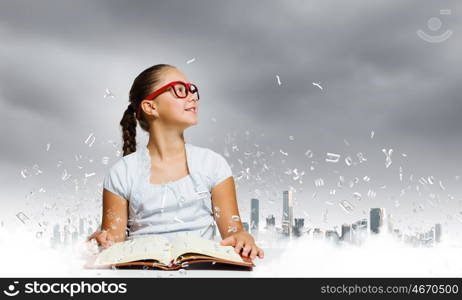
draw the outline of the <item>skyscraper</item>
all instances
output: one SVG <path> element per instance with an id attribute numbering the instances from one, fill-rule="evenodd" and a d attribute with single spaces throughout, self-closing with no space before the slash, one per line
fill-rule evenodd
<path id="1" fill-rule="evenodd" d="M 387 230 L 390 234 L 393 230 L 393 218 L 392 214 L 389 213 L 387 216 Z"/>
<path id="2" fill-rule="evenodd" d="M 79 232 L 77 231 L 73 231 L 71 237 L 72 235 L 72 243 L 74 243 L 78 240 L 79 236 Z"/>
<path id="3" fill-rule="evenodd" d="M 402 235 L 403 236 L 400 232 L 400 230 L 395 228 L 393 231 L 393 233 L 395 237 L 395 238 L 400 239 L 402 239 Z"/>
<path id="4" fill-rule="evenodd" d="M 51 241 L 52 247 L 54 247 L 59 244 L 61 243 L 61 237 L 60 226 L 59 224 L 55 224 L 53 227 L 53 235 Z"/>
<path id="5" fill-rule="evenodd" d="M 319 228 L 314 228 L 313 231 L 313 239 L 320 240 L 318 239 L 322 239 L 325 233 Z"/>
<path id="6" fill-rule="evenodd" d="M 90 235 L 94 233 L 94 231 L 92 227 L 88 227 L 87 230 L 87 234 Z"/>
<path id="7" fill-rule="evenodd" d="M 363 219 L 359 220 L 354 223 L 355 227 L 353 233 L 353 242 L 356 243 L 362 243 L 367 237 L 367 219 Z"/>
<path id="8" fill-rule="evenodd" d="M 370 227 L 371 233 L 379 233 L 384 222 L 384 218 L 385 212 L 384 208 L 371 208 L 370 211 Z"/>
<path id="9" fill-rule="evenodd" d="M 350 242 L 352 241 L 352 237 L 351 226 L 350 224 L 343 224 L 341 230 L 341 240 L 348 242 Z"/>
<path id="10" fill-rule="evenodd" d="M 337 232 L 338 231 L 332 230 L 328 230 L 325 232 L 325 236 L 327 240 L 333 242 L 337 243 L 338 242 L 340 238 Z"/>
<path id="11" fill-rule="evenodd" d="M 249 226 L 248 222 L 242 222 L 243 227 L 246 232 L 249 232 Z"/>
<path id="12" fill-rule="evenodd" d="M 292 228 L 294 224 L 293 217 L 293 192 L 291 191 L 283 191 L 283 208 L 282 225 L 283 233 L 286 235 L 291 236 L 292 234 Z"/>
<path id="13" fill-rule="evenodd" d="M 266 229 L 270 230 L 274 229 L 275 225 L 275 219 L 274 215 L 269 215 L 266 219 Z"/>
<path id="14" fill-rule="evenodd" d="M 295 221 L 295 225 L 293 229 L 294 236 L 295 235 L 299 237 L 302 234 L 304 225 L 304 218 L 295 218 L 294 221 Z"/>
<path id="15" fill-rule="evenodd" d="M 438 223 L 439 224 L 435 224 L 435 232 L 434 230 L 435 238 L 435 242 L 439 243 L 441 241 L 442 229 L 442 225 Z"/>
<path id="16" fill-rule="evenodd" d="M 367 219 L 360 219 L 362 220 L 358 220 L 358 221 L 354 223 L 357 224 L 358 228 L 358 229 L 362 229 L 367 230 Z"/>
<path id="17" fill-rule="evenodd" d="M 68 245 L 70 242 L 70 233 L 69 226 L 67 223 L 65 226 L 64 224 L 63 237 L 63 243 L 64 245 Z"/>
<path id="18" fill-rule="evenodd" d="M 85 233 L 84 229 L 85 223 L 85 218 L 82 218 L 82 216 L 79 220 L 79 233 L 80 235 L 84 235 Z"/>
<path id="19" fill-rule="evenodd" d="M 250 222 L 251 228 L 251 233 L 253 234 L 257 234 L 259 226 L 259 200 L 254 198 L 252 198 L 251 201 L 251 224 Z"/>
<path id="20" fill-rule="evenodd" d="M 351 242 L 355 244 L 357 243 L 358 239 L 357 233 L 358 231 L 358 225 L 356 223 L 352 223 L 354 224 L 351 224 Z"/>
<path id="21" fill-rule="evenodd" d="M 435 234 L 435 229 L 433 226 L 428 233 L 428 237 L 431 243 L 432 242 L 436 242 L 435 239 L 436 235 Z"/>

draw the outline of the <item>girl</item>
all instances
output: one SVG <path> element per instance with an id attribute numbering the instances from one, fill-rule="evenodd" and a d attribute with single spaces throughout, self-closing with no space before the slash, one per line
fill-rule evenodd
<path id="1" fill-rule="evenodd" d="M 136 77 L 129 93 L 129 104 L 120 123 L 123 133 L 123 156 L 109 170 L 104 179 L 103 186 L 103 201 L 102 228 L 91 235 L 88 240 L 95 239 L 100 246 L 107 248 L 115 242 L 119 242 L 145 234 L 162 234 L 168 236 L 178 234 L 191 234 L 214 239 L 216 222 L 222 238 L 221 245 L 232 245 L 237 253 L 252 259 L 256 257 L 263 258 L 265 253 L 256 245 L 253 237 L 245 231 L 239 217 L 234 180 L 231 169 L 223 156 L 212 150 L 185 142 L 183 134 L 185 129 L 197 123 L 199 92 L 196 85 L 189 83 L 185 75 L 175 67 L 167 64 L 158 64 L 145 70 Z M 137 119 L 141 128 L 149 133 L 148 145 L 136 150 L 136 133 Z"/>

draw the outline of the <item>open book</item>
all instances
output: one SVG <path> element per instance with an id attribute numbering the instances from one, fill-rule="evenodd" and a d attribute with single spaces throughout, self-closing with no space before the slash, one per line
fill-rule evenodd
<path id="1" fill-rule="evenodd" d="M 235 252 L 233 246 L 222 246 L 218 242 L 195 236 L 190 236 L 186 235 L 173 237 L 170 240 L 164 236 L 152 234 L 121 242 L 115 243 L 110 247 L 101 251 L 96 258 L 93 267 L 108 267 L 145 266 L 167 270 L 174 270 L 186 267 L 191 263 L 206 262 L 219 263 L 242 266 L 250 269 L 255 266 L 250 258 L 243 257 Z"/>

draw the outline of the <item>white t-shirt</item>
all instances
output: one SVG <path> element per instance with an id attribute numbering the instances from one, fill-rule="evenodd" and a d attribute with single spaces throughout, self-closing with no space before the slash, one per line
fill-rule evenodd
<path id="1" fill-rule="evenodd" d="M 225 158 L 220 154 L 210 149 L 193 145 L 189 143 L 185 143 L 187 165 L 190 173 L 180 179 L 163 184 L 150 184 L 151 166 L 151 158 L 146 145 L 136 151 L 121 158 L 112 165 L 106 174 L 103 184 L 103 188 L 129 201 L 129 211 L 128 222 L 129 232 L 127 240 L 145 234 L 160 234 L 164 235 L 189 234 L 201 236 L 210 239 L 215 239 L 215 230 L 211 199 L 211 189 L 232 175 L 232 171 Z"/>

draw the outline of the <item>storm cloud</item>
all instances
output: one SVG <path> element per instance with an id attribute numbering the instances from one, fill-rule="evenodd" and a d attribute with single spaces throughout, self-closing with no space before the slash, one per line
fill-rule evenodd
<path id="1" fill-rule="evenodd" d="M 186 131 L 187 141 L 223 153 L 226 136 L 233 132 L 243 144 L 246 130 L 250 130 L 255 143 L 277 153 L 268 161 L 279 173 L 296 166 L 307 173 L 299 201 L 310 198 L 314 190 L 312 180 L 332 174 L 331 164 L 309 172 L 305 151 L 312 150 L 318 163 L 323 165 L 326 152 L 342 153 L 342 158 L 361 152 L 369 156 L 370 168 L 363 171 L 373 175 L 393 169 L 395 181 L 400 163 L 416 177 L 434 175 L 455 189 L 441 193 L 455 196 L 434 219 L 443 218 L 448 211 L 461 210 L 459 202 L 461 196 L 453 177 L 461 173 L 461 84 L 461 4 L 455 1 L 440 1 L 423 4 L 419 1 L 264 1 L 176 1 L 99 1 L 95 2 L 27 1 L 1 2 L 0 7 L 0 37 L 2 41 L 0 70 L 1 162 L 2 166 L 1 179 L 5 184 L 1 199 L 22 198 L 29 191 L 19 171 L 35 164 L 54 166 L 59 159 L 72 161 L 74 155 L 89 150 L 83 142 L 92 131 L 97 137 L 97 142 L 89 155 L 99 158 L 112 149 L 107 140 L 121 141 L 119 122 L 128 103 L 128 91 L 136 75 L 149 66 L 160 63 L 174 64 L 199 86 L 201 93 L 199 125 Z M 420 29 L 437 36 L 450 29 L 453 35 L 441 43 L 428 43 L 415 33 Z M 241 181 L 240 201 L 244 210 L 248 209 L 253 183 Z M 391 169 L 385 169 L 382 148 L 394 148 L 396 160 Z M 320 204 L 305 204 L 315 224 L 320 217 Z M 229 160 L 236 176 L 243 168 L 238 164 L 239 154 L 233 152 Z M 441 20 L 441 28 L 431 31 L 426 25 L 431 17 Z M 289 153 L 290 166 L 280 165 L 280 149 Z M 100 181 L 107 166 L 100 164 L 91 166 Z M 293 184 L 289 178 L 276 186 L 281 191 Z M 342 209 L 328 207 L 334 216 L 338 212 L 337 224 L 341 221 Z M 116 98 L 103 98 L 106 88 L 110 89 Z M 361 208 L 382 204 L 377 199 Z M 44 150 L 46 143 L 52 143 L 51 153 Z M 400 190 L 399 182 L 387 184 Z M 441 14 L 442 9 L 450 10 L 452 14 Z M 139 135 L 139 144 L 146 135 Z M 43 182 L 53 182 L 45 176 Z M 279 211 L 281 204 L 273 206 Z M 312 83 L 319 83 L 323 90 Z"/>

